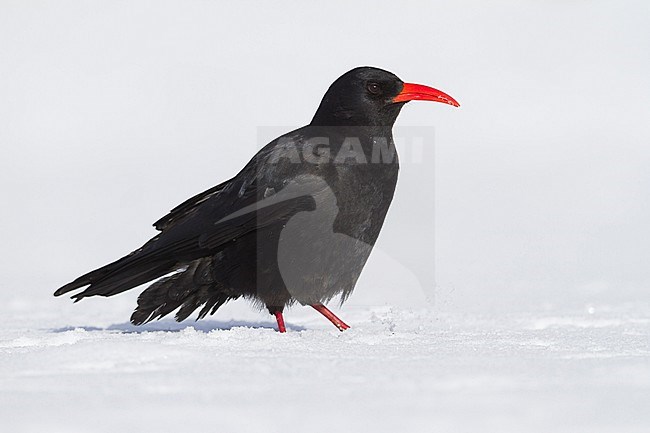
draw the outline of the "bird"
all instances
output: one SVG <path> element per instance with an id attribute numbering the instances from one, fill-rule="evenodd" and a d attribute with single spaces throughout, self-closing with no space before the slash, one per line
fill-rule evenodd
<path id="1" fill-rule="evenodd" d="M 328 89 L 309 124 L 278 137 L 259 150 L 237 175 L 186 200 L 153 224 L 159 232 L 143 245 L 122 258 L 85 274 L 54 291 L 55 297 L 83 288 L 71 297 L 76 302 L 91 296 L 112 296 L 151 282 L 139 295 L 130 323 L 141 325 L 176 311 L 175 318 L 180 323 L 198 310 L 196 321 L 214 313 L 228 301 L 243 298 L 274 316 L 280 333 L 286 332 L 283 310 L 295 304 L 312 307 L 342 331 L 350 327 L 326 307 L 327 303 L 339 295 L 341 304 L 350 296 L 377 240 L 395 192 L 399 168 L 399 161 L 392 133 L 393 126 L 404 104 L 414 100 L 433 101 L 459 107 L 459 103 L 446 93 L 429 86 L 404 82 L 393 73 L 378 68 L 365 66 L 352 69 L 335 80 Z"/>

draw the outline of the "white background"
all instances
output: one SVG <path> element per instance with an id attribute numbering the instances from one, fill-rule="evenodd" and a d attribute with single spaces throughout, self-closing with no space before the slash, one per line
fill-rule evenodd
<path id="1" fill-rule="evenodd" d="M 50 296 L 53 290 L 82 273 L 124 255 L 155 234 L 150 224 L 182 200 L 235 174 L 260 146 L 260 127 L 307 124 L 330 82 L 352 67 L 366 64 L 390 70 L 406 81 L 432 85 L 456 97 L 462 108 L 411 102 L 401 113 L 398 126 L 435 126 L 436 138 L 431 167 L 435 166 L 435 255 L 435 287 L 422 287 L 386 276 L 380 254 L 374 256 L 350 302 L 349 317 L 358 318 L 362 332 L 347 339 L 352 344 L 384 347 L 359 354 L 371 363 L 386 361 L 384 335 L 400 328 L 376 326 L 387 315 L 359 305 L 400 306 L 397 323 L 429 329 L 419 344 L 442 345 L 442 364 L 431 358 L 407 367 L 421 370 L 435 365 L 436 385 L 412 388 L 419 379 L 389 369 L 404 396 L 416 399 L 409 413 L 414 426 L 491 426 L 500 431 L 535 426 L 578 432 L 578 428 L 557 415 L 559 394 L 593 428 L 639 427 L 632 416 L 644 413 L 641 395 L 650 387 L 647 343 L 623 340 L 618 330 L 646 338 L 650 297 L 650 83 L 650 7 L 646 1 L 340 2 L 96 1 L 0 1 L 0 230 L 2 274 L 0 282 L 6 362 L 3 404 L 16 412 L 15 431 L 27 428 L 20 411 L 32 402 L 60 414 L 52 399 L 68 370 L 42 373 L 46 379 L 19 379 L 45 367 L 29 362 L 54 356 L 47 347 L 76 347 L 80 375 L 93 365 L 92 355 L 110 346 L 112 353 L 138 353 L 139 344 L 131 334 L 106 334 L 83 346 L 86 337 L 50 331 L 78 326 L 101 328 L 125 323 L 138 293 L 112 299 L 91 299 L 76 305 Z M 414 266 L 391 252 L 391 236 L 414 224 L 407 216 L 418 212 L 418 192 L 405 181 L 398 184 L 399 211 L 392 209 L 377 247 L 405 267 Z M 51 422 L 50 428 L 93 430 L 92 416 L 119 394 L 106 376 L 94 375 L 91 388 L 74 395 L 87 402 L 88 423 Z M 391 407 L 365 374 L 367 364 L 352 365 L 357 375 L 338 384 L 366 405 L 357 412 L 371 416 L 375 407 Z M 453 330 L 467 325 L 457 312 L 532 312 L 530 322 L 487 320 L 463 334 L 465 345 L 454 346 Z M 535 382 L 536 372 L 522 373 L 531 383 L 507 375 L 526 367 L 515 359 L 538 359 L 535 350 L 546 343 L 560 351 L 541 367 L 552 380 Z M 136 379 L 124 383 L 137 397 L 174 395 L 188 407 L 213 407 L 212 393 L 194 401 L 182 386 L 142 392 Z M 310 359 L 312 347 L 325 347 L 336 364 L 336 340 L 324 329 L 286 346 Z M 275 342 L 273 333 L 256 340 L 256 330 L 220 330 L 219 322 L 184 341 L 243 331 L 263 354 Z M 600 346 L 614 359 L 638 356 L 631 364 L 564 364 L 558 359 L 586 359 Z M 243 306 L 227 307 L 221 317 L 264 323 L 270 319 Z M 613 403 L 606 396 L 630 397 L 632 403 L 606 420 L 588 417 Z M 262 424 L 238 424 L 246 404 L 231 392 L 229 427 L 261 428 Z M 498 365 L 483 376 L 464 376 L 455 356 L 469 356 L 470 371 L 481 372 L 484 358 Z M 505 347 L 480 330 L 485 327 L 511 330 L 522 328 Z M 506 365 L 491 351 L 475 359 L 468 355 L 479 344 L 492 344 L 510 354 Z M 298 404 L 306 389 L 287 371 L 281 376 Z M 432 420 L 416 401 L 441 405 L 449 410 Z M 252 383 L 256 403 L 267 402 L 277 392 Z M 435 293 L 424 317 L 403 312 L 422 307 L 423 294 Z M 577 376 L 578 386 L 556 395 L 557 385 Z M 338 422 L 351 426 L 365 425 L 352 411 Z M 586 336 L 575 330 L 610 327 L 611 333 Z M 542 340 L 525 332 L 549 328 L 558 331 Z M 609 315 L 593 323 L 581 317 L 601 311 Z M 375 429 L 399 428 L 399 415 Z M 165 402 L 156 400 L 147 413 L 154 418 Z M 421 346 L 404 344 L 413 361 Z M 188 367 L 180 354 L 170 371 Z M 319 370 L 319 382 L 340 370 Z M 43 333 L 31 340 L 19 340 L 37 328 Z M 107 363 L 106 372 L 120 371 L 120 363 Z M 158 332 L 161 343 L 179 336 Z M 453 333 L 446 347 L 440 329 Z M 467 401 L 479 409 L 468 419 Z M 602 375 L 626 380 L 601 383 Z M 293 415 L 287 408 L 279 417 L 285 421 Z M 241 357 L 222 361 L 241 366 Z M 250 374 L 273 375 L 260 367 Z M 261 412 L 272 418 L 270 405 Z M 588 336 L 593 346 L 580 346 Z"/>

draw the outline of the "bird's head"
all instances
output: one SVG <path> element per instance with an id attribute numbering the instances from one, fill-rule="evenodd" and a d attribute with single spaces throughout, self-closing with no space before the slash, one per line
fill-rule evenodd
<path id="1" fill-rule="evenodd" d="M 311 125 L 330 126 L 385 126 L 392 127 L 401 109 L 405 103 L 414 100 L 420 100 L 440 102 L 458 107 L 458 102 L 443 92 L 427 86 L 417 84 L 405 83 L 391 72 L 372 67 L 358 67 L 346 73 L 337 79 L 330 87 L 326 93 L 312 121 Z"/>

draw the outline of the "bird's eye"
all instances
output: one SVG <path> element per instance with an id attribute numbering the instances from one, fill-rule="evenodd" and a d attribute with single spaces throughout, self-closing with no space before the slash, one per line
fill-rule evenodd
<path id="1" fill-rule="evenodd" d="M 367 84 L 367 88 L 368 92 L 374 95 L 378 95 L 381 94 L 382 90 L 380 85 L 379 84 L 374 82 L 371 82 Z"/>

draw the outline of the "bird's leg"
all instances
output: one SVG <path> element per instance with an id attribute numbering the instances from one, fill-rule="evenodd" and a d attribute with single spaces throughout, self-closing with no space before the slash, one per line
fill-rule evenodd
<path id="1" fill-rule="evenodd" d="M 285 323 L 284 322 L 283 315 L 281 311 L 275 311 L 274 313 L 278 326 L 278 331 L 281 333 L 285 333 L 286 331 Z"/>
<path id="2" fill-rule="evenodd" d="M 346 324 L 326 307 L 322 304 L 313 304 L 311 306 L 324 316 L 342 332 L 350 327 Z"/>

